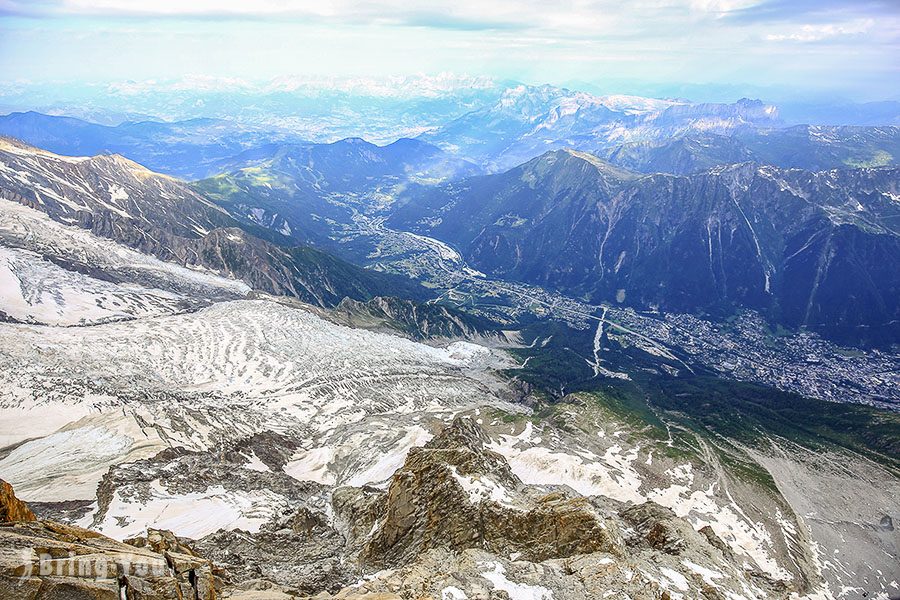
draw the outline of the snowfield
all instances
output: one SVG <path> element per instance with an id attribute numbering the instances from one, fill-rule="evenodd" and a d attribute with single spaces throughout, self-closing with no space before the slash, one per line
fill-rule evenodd
<path id="1" fill-rule="evenodd" d="M 291 432 L 307 439 L 313 454 L 299 454 L 289 468 L 300 477 L 362 483 L 385 481 L 401 463 L 408 447 L 428 441 L 425 431 L 412 425 L 419 415 L 439 414 L 479 402 L 499 401 L 505 386 L 484 366 L 486 349 L 474 352 L 470 344 L 458 343 L 442 349 L 397 337 L 335 325 L 311 313 L 264 300 L 221 302 L 197 312 L 75 328 L 0 323 L 0 360 L 7 367 L 0 371 L 0 421 L 12 428 L 3 432 L 7 443 L 25 442 L 0 461 L 0 477 L 10 480 L 24 498 L 46 500 L 89 499 L 105 468 L 132 457 L 136 448 L 175 446 L 208 451 L 222 441 L 239 439 L 261 431 Z M 54 431 L 40 431 L 37 440 L 30 420 L 41 414 L 41 407 L 72 415 L 71 423 L 59 417 Z M 359 454 L 356 427 L 364 429 L 370 441 L 385 443 L 384 453 Z M 81 452 L 91 468 L 77 476 L 67 471 L 72 454 Z M 314 457 L 325 458 L 329 447 L 333 461 L 318 466 Z M 84 429 L 76 422 L 90 415 L 91 427 Z M 497 365 L 507 364 L 505 357 L 495 354 Z M 401 427 L 404 418 L 410 422 L 408 431 Z"/>
<path id="2" fill-rule="evenodd" d="M 0 248 L 5 253 L 0 258 L 0 270 L 13 272 L 23 289 L 39 289 L 45 295 L 108 295 L 114 292 L 108 282 L 132 285 L 131 289 L 119 290 L 116 300 L 134 305 L 146 304 L 149 300 L 129 297 L 143 293 L 159 298 L 163 290 L 187 302 L 197 303 L 209 299 L 231 299 L 245 297 L 251 289 L 242 282 L 160 260 L 126 247 L 111 240 L 99 237 L 86 230 L 54 221 L 44 213 L 0 197 Z M 7 312 L 7 297 L 21 292 L 15 292 L 8 272 L 1 290 L 4 295 L 0 309 Z M 101 273 L 105 280 L 92 276 L 83 276 L 73 268 L 55 270 L 51 268 L 60 264 Z M 42 299 L 43 308 L 58 311 Z M 138 309 L 120 308 L 127 313 Z M 133 316 L 149 313 L 145 310 Z"/>
<path id="3" fill-rule="evenodd" d="M 138 285 L 118 285 L 64 269 L 30 251 L 0 247 L 0 307 L 9 317 L 22 322 L 55 325 L 85 325 L 111 321 L 169 314 L 183 310 L 186 299 L 174 293 L 163 290 L 146 288 Z"/>

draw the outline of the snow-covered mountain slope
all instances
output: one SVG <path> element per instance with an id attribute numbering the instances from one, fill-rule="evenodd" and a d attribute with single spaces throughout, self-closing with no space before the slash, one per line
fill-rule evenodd
<path id="1" fill-rule="evenodd" d="M 6 316 L 14 321 L 59 325 L 80 325 L 179 312 L 197 304 L 187 298 L 168 291 L 127 284 L 120 285 L 64 269 L 30 251 L 0 247 L 0 297 Z"/>
<path id="2" fill-rule="evenodd" d="M 290 295 L 312 304 L 335 306 L 346 296 L 363 301 L 389 292 L 410 297 L 422 297 L 426 292 L 410 281 L 364 270 L 311 247 L 299 245 L 278 234 L 272 234 L 251 226 L 245 227 L 219 207 L 181 181 L 153 172 L 120 156 L 65 157 L 4 138 L 0 142 L 0 200 L 15 202 L 44 213 L 58 223 L 77 226 L 164 261 L 198 268 L 243 281 L 253 289 L 277 295 Z"/>
<path id="3" fill-rule="evenodd" d="M 747 129 L 778 125 L 777 108 L 760 102 L 744 99 L 732 104 L 696 104 L 681 100 L 655 99 L 630 96 L 597 96 L 547 85 L 534 87 L 521 85 L 507 89 L 496 103 L 460 117 L 434 132 L 424 134 L 420 138 L 488 166 L 490 170 L 497 171 L 513 167 L 549 150 L 568 147 L 593 151 L 625 143 L 659 140 L 690 133 L 730 134 Z"/>
<path id="4" fill-rule="evenodd" d="M 206 271 L 188 269 L 138 252 L 74 226 L 57 223 L 41 212 L 14 202 L 0 199 L 0 310 L 13 320 L 56 325 L 78 325 L 179 312 L 204 306 L 214 301 L 244 297 L 251 290 L 246 284 L 214 275 Z"/>
<path id="5" fill-rule="evenodd" d="M 155 173 L 136 163 L 118 155 L 101 155 L 90 157 L 70 157 L 53 154 L 4 137 L 0 142 L 0 181 L 4 196 L 33 204 L 59 221 L 75 223 L 84 218 L 84 213 L 109 212 L 147 227 L 159 227 L 163 224 L 177 235 L 188 237 L 203 236 L 213 227 L 230 226 L 232 221 L 225 212 L 201 196 L 192 192 L 178 180 Z"/>

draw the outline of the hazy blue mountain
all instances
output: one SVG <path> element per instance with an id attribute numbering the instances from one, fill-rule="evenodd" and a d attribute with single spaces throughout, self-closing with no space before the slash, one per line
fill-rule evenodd
<path id="1" fill-rule="evenodd" d="M 62 155 L 87 156 L 110 153 L 120 154 L 155 171 L 187 179 L 196 179 L 228 169 L 237 161 L 245 160 L 265 151 L 277 142 L 301 142 L 300 137 L 280 131 L 266 131 L 241 125 L 234 121 L 217 119 L 201 118 L 178 122 L 145 121 L 141 122 L 128 122 L 115 126 L 100 125 L 69 117 L 50 116 L 34 112 L 8 114 L 0 118 L 0 133 Z"/>
<path id="2" fill-rule="evenodd" d="M 349 137 L 361 137 L 382 144 L 404 137 L 413 137 L 496 100 L 508 84 L 485 77 L 471 77 L 442 74 L 379 79 L 367 78 L 326 78 L 281 76 L 266 82 L 244 82 L 229 80 L 136 81 L 118 82 L 105 86 L 80 86 L 73 82 L 63 85 L 33 83 L 18 85 L 3 95 L 3 100 L 9 111 L 36 110 L 48 114 L 68 115 L 110 125 L 147 120 L 181 122 L 199 118 L 225 119 L 238 122 L 244 127 L 272 132 L 291 132 L 296 138 L 325 143 Z"/>

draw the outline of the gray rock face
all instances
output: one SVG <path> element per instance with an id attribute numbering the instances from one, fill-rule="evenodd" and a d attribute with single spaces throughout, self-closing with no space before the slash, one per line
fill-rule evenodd
<path id="1" fill-rule="evenodd" d="M 357 556 L 363 570 L 379 572 L 336 594 L 340 598 L 368 598 L 367 594 L 384 594 L 383 598 L 407 597 L 411 592 L 432 597 L 502 598 L 506 597 L 563 598 L 599 598 L 608 592 L 638 598 L 671 598 L 679 595 L 701 598 L 786 598 L 798 588 L 762 574 L 750 561 L 737 559 L 713 532 L 696 530 L 668 509 L 651 502 L 625 508 L 618 512 L 606 501 L 595 502 L 566 490 L 523 485 L 503 457 L 485 448 L 488 438 L 471 418 L 457 419 L 426 446 L 411 450 L 403 467 L 396 472 L 386 492 L 370 489 L 340 488 L 333 494 L 337 528 L 347 536 L 348 557 Z"/>
<path id="2" fill-rule="evenodd" d="M 269 581 L 276 587 L 301 595 L 314 594 L 322 591 L 335 592 L 354 581 L 359 574 L 354 564 L 344 561 L 344 539 L 329 523 L 322 513 L 300 508 L 293 513 L 269 523 L 256 533 L 222 530 L 193 543 L 197 551 L 225 570 L 230 581 L 239 586 L 254 581 Z"/>
<path id="3" fill-rule="evenodd" d="M 458 419 L 439 436 L 421 448 L 411 449 L 403 468 L 396 472 L 384 498 L 380 519 L 364 544 L 361 559 L 363 564 L 381 567 L 407 563 L 421 553 L 433 548 L 464 549 L 479 548 L 500 554 L 517 553 L 530 560 L 537 561 L 595 551 L 619 553 L 619 543 L 615 535 L 609 532 L 602 518 L 584 498 L 568 497 L 562 493 L 532 494 L 513 473 L 505 458 L 484 448 L 485 434 L 469 419 Z"/>

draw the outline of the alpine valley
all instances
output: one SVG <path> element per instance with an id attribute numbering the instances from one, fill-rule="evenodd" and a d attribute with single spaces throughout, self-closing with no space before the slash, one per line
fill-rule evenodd
<path id="1" fill-rule="evenodd" d="M 0 494 L 0 598 L 35 600 L 321 599 L 550 600 L 602 599 L 817 600 L 900 597 L 900 108 L 856 106 L 852 118 L 807 123 L 783 116 L 777 104 L 747 99 L 723 103 L 591 93 L 550 86 L 482 81 L 418 96 L 396 87 L 375 101 L 357 88 L 311 98 L 294 89 L 189 98 L 185 92 L 115 99 L 115 112 L 88 104 L 0 116 Z"/>

